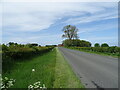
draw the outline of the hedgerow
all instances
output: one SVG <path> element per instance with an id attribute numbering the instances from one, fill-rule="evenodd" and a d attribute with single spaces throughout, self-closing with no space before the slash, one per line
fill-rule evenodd
<path id="1" fill-rule="evenodd" d="M 38 55 L 41 55 L 49 51 L 55 47 L 46 47 L 34 46 L 30 47 L 27 45 L 17 45 L 19 44 L 15 45 L 12 45 L 8 46 L 3 44 L 2 47 L 2 68 L 3 72 L 5 72 L 13 66 L 16 61 L 20 61 L 29 60 L 28 58 L 31 58 Z"/>
<path id="2" fill-rule="evenodd" d="M 68 48 L 75 49 L 85 51 L 90 51 L 103 53 L 114 54 L 118 56 L 120 56 L 120 47 L 113 46 L 111 47 L 70 47 Z"/>

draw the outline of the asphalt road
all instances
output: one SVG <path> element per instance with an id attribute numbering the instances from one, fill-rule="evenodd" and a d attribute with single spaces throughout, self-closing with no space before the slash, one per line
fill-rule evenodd
<path id="1" fill-rule="evenodd" d="M 71 66 L 73 70 L 80 79 L 83 84 L 84 84 L 86 88 L 102 88 L 100 89 L 107 88 L 118 88 L 118 59 L 116 58 L 111 57 L 107 56 L 104 56 L 93 54 L 88 53 L 75 50 L 68 49 L 60 47 L 59 48 L 59 49 L 67 61 Z"/>

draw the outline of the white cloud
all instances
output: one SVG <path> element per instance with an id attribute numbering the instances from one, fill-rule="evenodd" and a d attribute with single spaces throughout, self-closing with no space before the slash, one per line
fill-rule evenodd
<path id="1" fill-rule="evenodd" d="M 68 24 L 70 23 L 75 25 L 76 24 L 91 22 L 108 19 L 115 18 L 117 17 L 117 3 L 78 3 L 56 3 L 57 2 L 51 3 L 42 3 L 44 2 L 39 3 L 35 3 L 21 2 L 17 3 L 13 1 L 13 4 L 12 2 L 8 3 L 3 3 L 3 27 L 12 26 L 17 28 L 10 28 L 12 29 L 4 28 L 5 32 L 7 32 L 11 34 L 18 31 L 22 32 L 26 31 L 33 32 L 43 30 L 49 28 L 51 25 L 56 23 L 56 21 L 65 17 L 71 17 L 66 21 L 63 22 Z M 19 37 L 14 35 L 10 37 L 9 36 L 4 38 L 4 42 L 15 41 L 13 42 L 26 43 L 31 42 L 33 41 L 39 43 L 39 42 L 43 44 L 56 43 L 60 43 L 61 35 L 50 35 L 52 34 L 46 35 L 41 35 L 41 34 L 38 36 L 24 36 L 24 35 Z M 81 31 L 78 33 L 84 32 L 88 32 L 93 30 L 97 30 L 99 28 L 95 28 L 98 26 L 95 26 L 90 29 L 84 28 L 80 28 Z M 91 15 L 88 18 L 87 14 Z M 108 9 L 112 9 L 110 10 L 108 12 Z M 61 23 L 60 21 L 59 23 Z M 99 25 L 98 27 L 100 27 Z"/>
<path id="2" fill-rule="evenodd" d="M 68 20 L 63 23 L 68 23 L 76 25 L 79 24 L 83 23 L 87 23 L 97 21 L 110 19 L 114 18 L 118 18 L 117 13 L 113 12 L 109 14 L 108 13 L 106 14 L 100 14 L 89 16 L 81 17 L 68 19 Z M 113 13 L 115 14 L 112 14 Z"/>
<path id="3" fill-rule="evenodd" d="M 118 25 L 116 24 L 113 25 L 113 23 L 105 23 L 107 24 L 102 24 L 96 25 L 89 27 L 85 27 L 83 28 L 79 27 L 78 30 L 79 28 L 78 34 L 85 33 L 87 33 L 95 31 L 103 31 L 108 30 L 109 31 L 110 30 L 118 27 Z"/>
<path id="4" fill-rule="evenodd" d="M 43 45 L 52 44 L 56 44 L 61 43 L 60 39 L 61 41 L 61 34 L 52 35 L 50 34 L 42 34 L 38 36 L 33 35 L 35 36 L 27 35 L 27 37 L 23 35 L 21 36 L 14 36 L 14 35 L 10 37 L 5 37 L 3 41 L 3 42 L 7 44 L 9 42 L 15 42 L 24 44 L 29 43 L 37 43 Z M 9 38 L 9 39 L 8 40 L 8 38 Z M 24 38 L 25 38 L 25 39 L 24 40 Z"/>
<path id="5" fill-rule="evenodd" d="M 117 15 L 116 11 L 112 12 L 105 13 L 106 8 L 113 8 L 118 6 L 114 4 L 116 3 L 105 3 L 107 4 L 100 3 L 96 3 L 94 6 L 94 3 L 54 3 L 24 3 L 20 2 L 22 3 L 5 3 L 4 2 L 3 7 L 4 5 L 3 10 L 4 15 L 3 20 L 3 25 L 6 26 L 15 26 L 19 28 L 16 30 L 25 31 L 36 31 L 45 29 L 49 28 L 52 24 L 54 24 L 56 20 L 63 18 L 61 17 L 70 16 L 79 16 L 88 13 L 92 15 L 90 17 L 86 16 L 75 18 L 71 18 L 68 20 L 64 22 L 67 23 L 71 22 L 72 24 L 76 24 L 90 22 L 99 20 L 104 19 L 116 18 L 117 16 Z M 100 13 L 103 11 L 104 11 L 104 13 Z"/>
<path id="6" fill-rule="evenodd" d="M 68 20 L 63 22 L 64 23 L 71 24 L 75 25 L 83 23 L 87 23 L 97 21 L 110 19 L 114 18 L 118 18 L 118 16 L 117 3 L 104 3 L 106 4 L 102 3 L 97 3 L 95 4 L 91 3 L 87 3 L 86 6 L 88 5 L 88 6 L 87 10 L 83 10 L 87 12 L 84 12 L 84 14 L 86 14 L 80 17 L 69 18 Z M 94 10 L 95 8 L 95 11 L 92 11 Z M 92 10 L 90 10 L 91 8 Z"/>

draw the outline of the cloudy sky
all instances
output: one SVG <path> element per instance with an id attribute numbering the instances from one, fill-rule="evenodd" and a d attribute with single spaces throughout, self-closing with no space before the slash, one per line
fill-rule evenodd
<path id="1" fill-rule="evenodd" d="M 13 2 L 8 2 L 5 0 L 6 1 L 2 3 L 2 12 L 0 11 L 2 14 L 2 25 L 0 22 L 0 27 L 2 27 L 2 42 L 5 43 L 11 42 L 24 43 L 38 43 L 42 45 L 51 44 L 58 44 L 62 42 L 63 38 L 61 38 L 62 33 L 63 35 L 62 28 L 65 26 L 70 24 L 71 25 L 75 25 L 79 30 L 78 34 L 79 34 L 80 39 L 85 40 L 92 42 L 92 44 L 97 43 L 107 43 L 110 45 L 117 45 L 118 43 L 118 20 L 117 22 L 118 16 L 118 3 L 116 2 L 32 2 L 15 2 L 12 0 Z"/>

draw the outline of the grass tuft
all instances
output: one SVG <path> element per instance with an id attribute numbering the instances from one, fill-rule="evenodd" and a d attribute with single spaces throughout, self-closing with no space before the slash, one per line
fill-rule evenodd
<path id="1" fill-rule="evenodd" d="M 56 50 L 57 53 L 56 64 L 55 70 L 56 68 L 55 73 L 55 77 L 54 88 L 84 88 L 84 87 L 81 83 L 79 79 L 77 77 L 72 70 L 72 69 L 62 55 L 58 49 L 59 48 L 56 48 L 57 52 Z"/>

